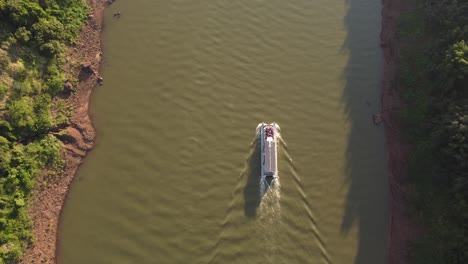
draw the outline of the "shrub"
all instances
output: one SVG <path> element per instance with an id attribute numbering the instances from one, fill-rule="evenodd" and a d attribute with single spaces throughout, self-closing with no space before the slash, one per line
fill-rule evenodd
<path id="1" fill-rule="evenodd" d="M 14 131 L 20 136 L 29 136 L 33 135 L 37 133 L 36 128 L 36 116 L 33 99 L 27 96 L 24 96 L 18 100 L 12 101 L 8 106 L 8 119 Z"/>
<path id="2" fill-rule="evenodd" d="M 59 41 L 55 40 L 51 40 L 48 42 L 43 44 L 39 47 L 40 51 L 41 51 L 45 54 L 53 57 L 56 56 L 63 54 L 65 50 L 65 46 Z"/>
<path id="3" fill-rule="evenodd" d="M 45 94 L 37 97 L 35 104 L 31 98 L 26 96 L 18 100 L 11 102 L 8 108 L 8 119 L 13 129 L 18 135 L 27 137 L 46 133 L 52 126 L 50 111 L 51 101 L 50 96 Z"/>
<path id="4" fill-rule="evenodd" d="M 37 2 L 33 1 L 5 1 L 2 6 L 0 3 L 0 11 L 8 16 L 10 21 L 16 26 L 29 26 L 36 22 L 40 17 L 44 17 L 46 14 Z"/>
<path id="5" fill-rule="evenodd" d="M 32 130 L 35 134 L 42 134 L 47 132 L 52 126 L 51 115 L 50 111 L 51 105 L 51 99 L 49 95 L 48 94 L 44 94 L 37 97 L 36 96 L 36 101 L 34 107 L 34 112 L 35 116 L 34 121 L 34 126 Z"/>
<path id="6" fill-rule="evenodd" d="M 0 119 L 0 135 L 1 135 L 11 140 L 15 140 L 18 138 L 12 133 L 13 129 L 9 122 L 5 120 Z"/>
<path id="7" fill-rule="evenodd" d="M 0 137 L 0 171 L 4 169 L 9 163 L 11 158 L 10 148 L 10 144 L 8 140 L 5 138 L 1 136 Z M 0 173 L 0 177 L 2 174 L 3 173 Z"/>
<path id="8" fill-rule="evenodd" d="M 23 43 L 27 43 L 31 38 L 31 32 L 24 27 L 19 27 L 15 33 L 15 38 L 19 41 Z"/>
<path id="9" fill-rule="evenodd" d="M 9 86 L 3 83 L 0 83 L 0 100 L 4 98 L 3 97 L 7 94 L 9 90 Z"/>
<path id="10" fill-rule="evenodd" d="M 13 92 L 18 96 L 28 95 L 32 93 L 33 91 L 33 89 L 30 84 L 28 80 L 24 80 L 26 81 L 15 81 L 13 85 Z"/>
<path id="11" fill-rule="evenodd" d="M 41 45 L 45 44 L 52 40 L 64 40 L 65 38 L 64 32 L 64 28 L 63 24 L 54 17 L 49 17 L 48 19 L 44 18 L 40 18 L 39 21 L 32 25 L 32 32 L 36 41 Z"/>
<path id="12" fill-rule="evenodd" d="M 46 85 L 47 85 L 49 93 L 53 95 L 57 94 L 62 91 L 63 91 L 64 86 L 64 82 L 61 76 L 53 76 L 47 79 L 47 81 Z"/>
<path id="13" fill-rule="evenodd" d="M 0 72 L 5 69 L 6 69 L 10 62 L 10 59 L 8 54 L 6 50 L 0 49 Z"/>
<path id="14" fill-rule="evenodd" d="M 46 70 L 46 84 L 48 92 L 52 95 L 54 95 L 62 91 L 63 91 L 64 86 L 63 75 L 60 70 L 60 68 L 57 64 L 57 63 L 54 62 L 49 64 Z"/>
<path id="15" fill-rule="evenodd" d="M 9 64 L 8 69 L 8 73 L 14 78 L 18 80 L 18 79 L 22 79 L 25 78 L 27 73 L 23 62 L 22 60 L 17 60 L 16 62 L 12 63 Z"/>

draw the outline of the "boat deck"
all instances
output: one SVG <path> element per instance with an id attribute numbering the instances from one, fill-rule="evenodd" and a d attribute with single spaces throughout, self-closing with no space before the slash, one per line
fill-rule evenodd
<path id="1" fill-rule="evenodd" d="M 265 156 L 264 163 L 264 170 L 265 176 L 274 176 L 276 175 L 277 165 L 277 157 L 276 148 L 277 148 L 276 144 L 276 140 L 275 140 L 271 138 L 267 138 L 270 139 L 265 141 L 264 150 L 264 158 Z"/>
<path id="2" fill-rule="evenodd" d="M 276 178 L 278 173 L 277 172 L 277 136 L 278 131 L 275 123 L 268 125 L 262 122 L 259 126 L 259 133 L 261 146 L 261 176 L 263 180 L 266 177 L 271 177 Z"/>

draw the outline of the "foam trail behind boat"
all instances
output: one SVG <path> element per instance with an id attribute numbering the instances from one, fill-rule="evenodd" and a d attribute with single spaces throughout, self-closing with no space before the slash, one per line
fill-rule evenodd
<path id="1" fill-rule="evenodd" d="M 300 200 L 303 208 L 307 217 L 309 224 L 309 229 L 313 235 L 317 243 L 318 250 L 322 256 L 325 263 L 330 264 L 333 262 L 332 261 L 322 234 L 319 231 L 317 219 L 313 213 L 312 207 L 309 203 L 308 199 L 303 187 L 301 177 L 299 173 L 287 148 L 284 147 L 280 148 L 284 158 L 287 162 L 288 168 L 289 168 L 288 173 L 292 178 L 295 186 L 295 190 L 298 192 L 295 194 L 300 196 L 294 201 Z M 280 136 L 279 141 L 281 144 L 281 146 L 286 146 L 286 141 Z M 287 222 L 288 225 L 294 226 L 296 223 Z M 295 203 L 296 204 L 286 204 L 289 206 L 296 206 L 299 204 Z M 305 227 L 299 227 L 300 230 Z M 283 177 L 287 177 L 285 174 Z"/>

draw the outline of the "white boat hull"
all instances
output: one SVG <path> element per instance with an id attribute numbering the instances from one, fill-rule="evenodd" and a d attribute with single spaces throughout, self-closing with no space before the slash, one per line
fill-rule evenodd
<path id="1" fill-rule="evenodd" d="M 257 127 L 257 133 L 259 137 L 260 143 L 261 166 L 261 170 L 260 181 L 261 185 L 265 184 L 271 185 L 278 177 L 277 148 L 278 142 L 279 126 L 275 123 L 268 124 L 264 123 L 260 123 Z"/>

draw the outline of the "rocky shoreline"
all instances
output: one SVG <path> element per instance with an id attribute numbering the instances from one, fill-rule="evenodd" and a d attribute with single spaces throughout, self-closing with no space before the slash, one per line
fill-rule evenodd
<path id="1" fill-rule="evenodd" d="M 384 57 L 384 71 L 382 87 L 382 96 L 381 100 L 382 110 L 381 116 L 385 127 L 386 147 L 389 171 L 390 205 L 389 204 L 390 211 L 388 243 L 387 250 L 387 262 L 390 264 L 406 264 L 409 262 L 408 255 L 409 242 L 413 241 L 418 235 L 420 228 L 410 221 L 409 212 L 409 191 L 407 169 L 410 146 L 404 143 L 399 118 L 402 107 L 402 102 L 399 96 L 401 89 L 404 89 L 399 82 L 398 73 L 398 68 L 401 60 L 400 45 L 398 38 L 398 21 L 400 14 L 410 9 L 412 5 L 411 1 L 397 0 L 383 0 L 382 19 L 382 26 L 380 38 Z"/>
<path id="2" fill-rule="evenodd" d="M 38 180 L 34 191 L 29 213 L 32 220 L 32 229 L 35 241 L 25 250 L 21 263 L 27 264 L 42 263 L 57 263 L 58 228 L 61 211 L 67 196 L 69 187 L 79 166 L 88 152 L 93 146 L 95 135 L 95 131 L 88 113 L 89 98 L 93 89 L 100 81 L 99 70 L 102 57 L 102 51 L 101 32 L 105 5 L 112 2 L 102 0 L 88 0 L 90 14 L 80 35 L 79 43 L 75 46 L 69 48 L 67 54 L 73 63 L 65 64 L 65 70 L 73 75 L 79 77 L 80 81 L 74 92 L 67 100 L 74 107 L 71 119 L 71 125 L 60 131 L 61 139 L 64 143 L 64 154 L 66 165 L 63 175 L 46 178 L 46 173 Z M 39 184 L 44 181 L 48 184 Z M 65 86 L 71 86 L 67 82 Z M 69 89 L 74 87 L 64 87 Z"/>

